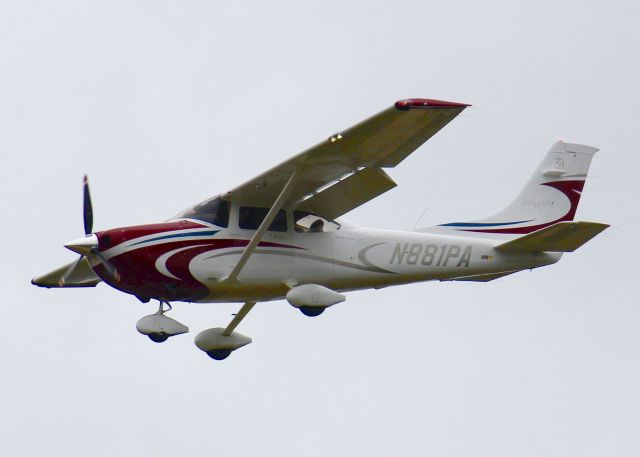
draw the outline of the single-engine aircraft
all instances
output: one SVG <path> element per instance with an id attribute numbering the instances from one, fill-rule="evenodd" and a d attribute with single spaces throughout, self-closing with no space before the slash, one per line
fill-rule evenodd
<path id="1" fill-rule="evenodd" d="M 173 302 L 235 302 L 244 304 L 226 327 L 206 329 L 195 337 L 195 344 L 213 359 L 222 360 L 235 350 L 250 343 L 251 339 L 234 330 L 256 303 L 284 299 L 307 316 L 318 316 L 330 307 L 345 300 L 343 292 L 427 281 L 491 281 L 510 274 L 557 263 L 564 252 L 574 251 L 609 226 L 601 223 L 573 221 L 596 147 L 556 141 L 513 203 L 493 216 L 479 220 L 448 223 L 411 231 L 384 230 L 361 227 L 339 217 L 396 186 L 384 169 L 396 166 L 470 105 L 430 99 L 404 99 L 364 121 L 325 140 L 238 187 L 189 208 L 164 222 L 93 232 L 93 212 L 86 175 L 84 183 L 84 236 L 64 246 L 80 255 L 79 259 L 31 281 L 41 287 L 93 287 L 102 281 L 145 302 L 158 300 L 158 311 L 139 320 L 136 329 L 156 343 L 189 331 L 188 327 L 165 315 Z"/>

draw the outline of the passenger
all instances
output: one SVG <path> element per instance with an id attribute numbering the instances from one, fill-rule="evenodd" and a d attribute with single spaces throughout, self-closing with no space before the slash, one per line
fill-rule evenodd
<path id="1" fill-rule="evenodd" d="M 309 232 L 314 233 L 319 233 L 324 231 L 324 222 L 322 219 L 318 219 L 312 223 L 310 227 Z"/>

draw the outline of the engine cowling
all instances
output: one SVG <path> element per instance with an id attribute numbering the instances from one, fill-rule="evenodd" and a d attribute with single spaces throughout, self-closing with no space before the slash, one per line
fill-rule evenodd
<path id="1" fill-rule="evenodd" d="M 287 293 L 286 298 L 291 305 L 301 310 L 305 315 L 314 316 L 321 314 L 324 309 L 346 300 L 346 296 L 326 287 L 316 284 L 306 284 L 294 287 Z"/>

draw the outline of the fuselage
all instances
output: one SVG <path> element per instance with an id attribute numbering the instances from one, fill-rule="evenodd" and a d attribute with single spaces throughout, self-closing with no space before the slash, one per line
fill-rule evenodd
<path id="1" fill-rule="evenodd" d="M 159 299 L 167 301 L 227 302 L 265 301 L 283 298 L 291 287 L 304 284 L 318 284 L 337 291 L 377 288 L 423 281 L 469 279 L 491 274 L 534 268 L 558 262 L 560 254 L 547 253 L 527 254 L 506 253 L 495 250 L 496 240 L 454 235 L 363 228 L 344 221 L 325 223 L 321 230 L 302 228 L 295 224 L 287 212 L 289 223 L 286 231 L 267 231 L 235 281 L 225 280 L 256 231 L 239 228 L 232 216 L 227 227 L 192 219 L 179 219 L 156 224 L 119 228 L 97 233 L 101 255 L 117 269 L 117 280 L 96 256 L 89 257 L 92 267 L 103 280 L 119 290 L 135 295 L 142 300 Z"/>

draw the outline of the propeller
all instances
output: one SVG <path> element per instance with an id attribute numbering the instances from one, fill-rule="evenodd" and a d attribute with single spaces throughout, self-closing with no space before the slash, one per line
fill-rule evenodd
<path id="1" fill-rule="evenodd" d="M 99 250 L 97 236 L 92 232 L 93 228 L 93 210 L 87 175 L 84 175 L 83 182 L 83 219 L 85 236 L 66 244 L 65 247 L 80 254 L 80 258 L 65 272 L 60 280 L 62 286 L 83 258 L 90 255 L 96 256 L 102 263 L 110 276 L 114 278 L 116 282 L 120 282 L 120 276 L 115 267 Z"/>
<path id="2" fill-rule="evenodd" d="M 87 175 L 84 175 L 83 184 L 83 214 L 84 230 L 86 236 L 92 233 L 93 223 L 93 211 Z"/>

